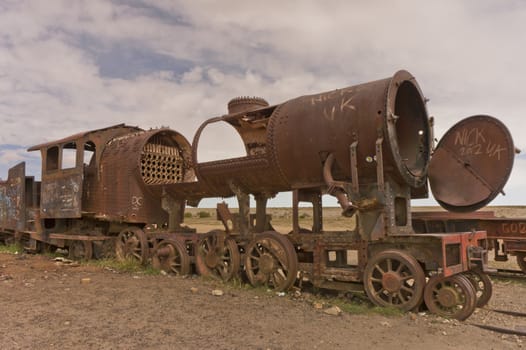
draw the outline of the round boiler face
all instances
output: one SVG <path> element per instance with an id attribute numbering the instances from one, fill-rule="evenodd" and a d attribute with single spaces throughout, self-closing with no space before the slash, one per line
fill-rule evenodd
<path id="1" fill-rule="evenodd" d="M 430 136 L 431 132 L 424 99 L 414 79 L 408 79 L 396 81 L 397 75 L 394 76 L 390 93 L 394 95 L 389 101 L 393 104 L 388 109 L 388 114 L 386 119 L 389 141 L 395 162 L 402 177 L 410 186 L 417 187 L 424 183 L 430 158 Z"/>

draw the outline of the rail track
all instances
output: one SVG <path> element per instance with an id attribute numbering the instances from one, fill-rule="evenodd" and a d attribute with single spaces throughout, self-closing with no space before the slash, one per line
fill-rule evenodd
<path id="1" fill-rule="evenodd" d="M 526 281 L 526 275 L 523 271 L 519 270 L 507 269 L 497 269 L 497 270 L 493 272 L 490 272 L 487 274 L 493 278 L 502 279 L 508 279 Z"/>
<path id="2" fill-rule="evenodd" d="M 489 324 L 473 322 L 465 322 L 472 326 L 491 331 L 503 334 L 515 335 L 520 336 L 526 336 L 526 326 L 522 325 L 515 325 L 515 328 L 508 328 L 501 326 L 497 326 Z M 526 319 L 526 313 L 515 311 L 490 308 L 482 308 L 482 309 L 489 312 L 507 315 L 513 317 L 517 319 Z"/>
<path id="3" fill-rule="evenodd" d="M 466 324 L 486 330 L 504 334 L 520 336 L 526 336 L 526 325 L 517 325 L 513 328 L 505 327 L 501 325 L 494 325 L 486 323 L 466 321 Z M 522 270 L 504 269 L 496 269 L 492 272 L 487 273 L 493 280 L 506 281 L 512 280 L 517 281 L 526 281 L 526 275 Z M 487 312 L 509 316 L 515 319 L 521 320 L 526 320 L 526 312 L 496 308 L 484 306 L 479 309 Z"/>

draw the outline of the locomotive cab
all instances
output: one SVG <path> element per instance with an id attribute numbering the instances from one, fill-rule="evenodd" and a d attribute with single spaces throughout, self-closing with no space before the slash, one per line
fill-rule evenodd
<path id="1" fill-rule="evenodd" d="M 90 181 L 94 176 L 101 157 L 101 152 L 108 140 L 117 136 L 140 130 L 139 128 L 126 126 L 122 124 L 111 127 L 80 133 L 60 140 L 34 146 L 27 151 L 35 151 L 40 150 L 42 161 L 42 172 L 41 195 L 40 217 L 51 222 L 55 219 L 68 219 L 81 218 L 86 211 L 83 205 L 85 197 L 90 193 L 89 185 Z"/>

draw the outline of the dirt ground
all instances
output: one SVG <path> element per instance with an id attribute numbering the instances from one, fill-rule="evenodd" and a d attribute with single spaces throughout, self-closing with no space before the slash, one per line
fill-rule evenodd
<path id="1" fill-rule="evenodd" d="M 514 349 L 523 347 L 526 337 L 500 334 L 474 327 L 471 323 L 484 323 L 525 330 L 526 320 L 479 309 L 465 322 L 452 321 L 424 313 L 409 313 L 390 317 L 377 314 L 358 315 L 345 312 L 337 316 L 324 313 L 331 305 L 325 303 L 321 309 L 313 294 L 279 296 L 272 292 L 209 280 L 198 277 L 179 277 L 133 273 L 118 273 L 110 269 L 82 264 L 63 264 L 48 256 L 0 253 L 0 349 L 337 349 L 494 349 Z M 526 312 L 526 284 L 500 280 L 494 282 L 494 295 L 488 307 Z M 223 295 L 213 295 L 212 290 L 221 290 Z"/>

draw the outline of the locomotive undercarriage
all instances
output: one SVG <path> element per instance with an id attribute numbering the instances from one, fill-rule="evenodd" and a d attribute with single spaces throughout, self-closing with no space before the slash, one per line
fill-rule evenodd
<path id="1" fill-rule="evenodd" d="M 298 212 L 293 213 L 294 230 L 286 235 L 273 230 L 269 215 L 261 208 L 255 213 L 244 217 L 239 213 L 248 212 L 245 207 L 233 215 L 222 202 L 217 209 L 218 217 L 225 225 L 224 229 L 201 233 L 180 224 L 173 230 L 140 225 L 112 224 L 95 220 L 58 220 L 52 225 L 44 220 L 42 225 L 50 225 L 41 234 L 35 231 L 7 232 L 6 236 L 24 240 L 28 251 L 53 251 L 57 248 L 68 249 L 70 258 L 79 259 L 103 258 L 115 255 L 119 259 L 134 259 L 144 264 L 151 263 L 154 267 L 176 275 L 195 273 L 226 280 L 244 276 L 252 286 L 263 285 L 276 291 L 283 291 L 293 288 L 302 288 L 306 283 L 318 288 L 337 290 L 344 292 L 365 292 L 374 304 L 398 308 L 406 311 L 418 309 L 424 303 L 431 312 L 461 320 L 470 316 L 476 306 L 483 306 L 491 296 L 491 283 L 485 273 L 487 260 L 485 232 L 470 232 L 447 234 L 418 234 L 391 236 L 379 241 L 370 242 L 363 240 L 357 230 L 340 232 L 318 231 L 299 227 Z M 314 228 L 323 224 L 320 216 L 313 223 Z M 317 206 L 313 206 L 313 213 L 318 211 Z"/>
<path id="2" fill-rule="evenodd" d="M 382 188 L 376 184 L 362 184 L 357 192 L 362 193 L 365 199 L 353 195 L 352 184 L 339 183 L 341 190 L 335 190 L 330 175 L 325 185 L 293 190 L 292 217 L 292 231 L 286 234 L 279 233 L 273 228 L 266 208 L 268 199 L 274 194 L 263 193 L 255 194 L 256 214 L 250 214 L 249 199 L 250 194 L 231 183 L 240 211 L 234 215 L 223 202 L 217 206 L 217 216 L 224 229 L 200 233 L 183 225 L 185 201 L 163 193 L 162 207 L 169 215 L 165 225 L 123 222 L 114 217 L 97 217 L 91 213 L 84 213 L 82 218 L 40 218 L 40 211 L 29 207 L 26 214 L 28 231 L 13 231 L 14 236 L 25 241 L 26 248 L 31 251 L 52 251 L 57 248 L 67 249 L 71 259 L 105 258 L 112 255 L 122 260 L 130 258 L 170 273 L 182 275 L 194 272 L 227 280 L 243 275 L 253 286 L 264 285 L 279 292 L 309 283 L 315 287 L 349 292 L 364 291 L 375 305 L 395 307 L 407 311 L 419 308 L 423 303 L 433 312 L 449 317 L 464 319 L 470 316 L 477 305 L 482 306 L 491 298 L 491 283 L 485 274 L 487 270 L 486 235 L 485 231 L 415 234 L 411 225 L 408 187 L 401 186 L 389 176 L 382 180 Z M 324 193 L 334 194 L 342 203 L 342 214 L 354 229 L 345 231 L 324 230 L 321 198 Z M 302 201 L 312 205 L 312 228 L 300 227 L 299 206 Z"/>
<path id="3" fill-rule="evenodd" d="M 169 273 L 184 274 L 192 271 L 226 280 L 240 276 L 240 271 L 253 286 L 264 285 L 268 288 L 280 291 L 302 287 L 304 283 L 309 283 L 315 287 L 350 292 L 365 292 L 371 301 L 377 305 L 394 307 L 407 311 L 419 308 L 423 302 L 433 312 L 452 318 L 463 319 L 469 317 L 476 307 L 485 305 L 491 296 L 491 282 L 485 273 L 487 269 L 486 234 L 480 231 L 449 234 L 401 234 L 373 242 L 362 239 L 358 230 L 332 232 L 315 229 L 323 226 L 319 206 L 313 205 L 314 221 L 312 230 L 299 227 L 298 211 L 293 211 L 293 231 L 287 234 L 278 233 L 273 229 L 265 208 L 266 201 L 259 197 L 256 214 L 250 214 L 243 196 L 239 196 L 240 212 L 232 215 L 224 203 L 219 204 L 217 210 L 218 219 L 224 224 L 224 230 L 214 230 L 204 234 L 185 232 L 163 233 L 135 228 L 120 234 L 117 243 L 117 257 L 133 256 L 144 262 L 150 258 L 154 266 Z"/>

